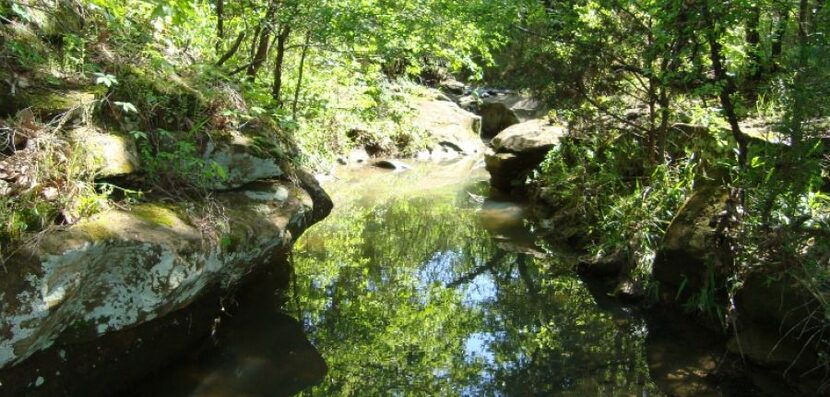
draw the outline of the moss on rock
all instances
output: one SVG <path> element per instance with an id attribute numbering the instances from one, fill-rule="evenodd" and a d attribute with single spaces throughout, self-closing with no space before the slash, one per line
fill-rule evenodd
<path id="1" fill-rule="evenodd" d="M 170 209 L 158 204 L 142 204 L 131 209 L 131 213 L 141 219 L 154 224 L 162 226 L 173 227 L 177 222 L 182 222 L 176 214 Z"/>

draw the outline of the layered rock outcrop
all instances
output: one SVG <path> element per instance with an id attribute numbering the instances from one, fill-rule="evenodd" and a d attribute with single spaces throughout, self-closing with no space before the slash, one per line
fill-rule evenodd
<path id="1" fill-rule="evenodd" d="M 333 204 L 312 176 L 291 166 L 285 158 L 257 140 L 259 134 L 227 130 L 213 138 L 189 160 L 222 169 L 221 176 L 201 187 L 211 194 L 186 199 L 187 195 L 146 196 L 137 204 L 121 203 L 85 219 L 71 219 L 71 226 L 51 226 L 12 252 L 3 252 L 5 261 L 0 265 L 0 395 L 98 395 L 109 394 L 157 367 L 211 333 L 211 323 L 223 307 L 220 301 L 252 279 L 267 274 L 287 274 L 289 268 L 285 258 L 297 238 L 308 226 L 328 215 Z M 38 159 L 39 139 L 57 140 L 89 183 L 117 177 L 140 181 L 148 174 L 134 135 L 111 130 L 89 110 L 95 94 L 68 95 L 48 101 L 34 94 L 15 98 L 31 106 L 17 114 L 14 131 L 32 131 L 0 161 L 0 181 L 8 187 L 0 192 L 7 196 L 29 191 L 46 193 L 57 188 L 40 186 L 30 173 L 31 164 Z M 61 131 L 47 131 L 36 119 L 61 113 Z"/>
<path id="2" fill-rule="evenodd" d="M 559 140 L 565 133 L 565 127 L 550 124 L 547 120 L 536 119 L 512 126 L 503 131 L 491 140 L 491 149 L 485 155 L 486 168 L 491 175 L 491 186 L 503 192 L 512 192 L 523 189 L 528 174 L 542 162 L 549 151 L 558 144 Z"/>

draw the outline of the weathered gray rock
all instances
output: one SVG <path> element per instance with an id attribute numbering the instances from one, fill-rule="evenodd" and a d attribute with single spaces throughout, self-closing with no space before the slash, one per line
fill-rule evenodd
<path id="1" fill-rule="evenodd" d="M 467 89 L 465 84 L 453 79 L 445 79 L 439 83 L 439 88 L 444 91 L 448 92 L 455 95 L 463 95 Z"/>
<path id="2" fill-rule="evenodd" d="M 478 113 L 479 111 L 478 104 L 479 106 L 479 99 L 472 95 L 468 95 L 459 97 L 456 101 L 461 108 L 467 111 L 474 113 Z"/>
<path id="3" fill-rule="evenodd" d="M 84 126 L 73 129 L 66 134 L 76 149 L 81 151 L 81 160 L 85 169 L 94 172 L 97 177 L 102 178 L 130 174 L 139 170 L 140 164 L 139 157 L 134 140 L 131 136 L 110 132 L 91 126 Z"/>
<path id="4" fill-rule="evenodd" d="M 425 99 L 417 102 L 417 112 L 414 122 L 415 127 L 424 130 L 432 137 L 434 142 L 451 143 L 461 150 L 461 154 L 468 155 L 483 152 L 484 146 L 479 137 L 481 129 L 481 118 L 460 108 L 457 104 L 451 102 Z"/>
<path id="5" fill-rule="evenodd" d="M 675 298 L 680 287 L 683 286 L 685 296 L 700 289 L 709 278 L 707 263 L 712 261 L 715 231 L 712 220 L 724 210 L 729 194 L 723 187 L 712 185 L 699 187 L 686 201 L 670 224 L 664 236 L 662 246 L 657 254 L 653 269 L 653 276 L 660 282 L 662 294 Z"/>
<path id="6" fill-rule="evenodd" d="M 482 138 L 486 139 L 490 139 L 494 137 L 502 131 L 511 126 L 519 123 L 520 121 L 516 114 L 503 103 L 499 102 L 484 102 L 479 105 L 479 113 L 482 118 Z"/>
<path id="7" fill-rule="evenodd" d="M 410 169 L 412 167 L 405 163 L 398 160 L 380 160 L 371 164 L 375 167 L 397 171 L 402 171 Z"/>
<path id="8" fill-rule="evenodd" d="M 482 136 L 486 139 L 490 139 L 508 127 L 515 124 L 521 123 L 544 116 L 546 110 L 541 102 L 529 96 L 522 94 L 509 92 L 490 95 L 482 96 L 481 102 L 478 106 L 482 119 Z"/>
<path id="9" fill-rule="evenodd" d="M 543 161 L 548 151 L 554 147 L 565 133 L 564 127 L 549 124 L 547 121 L 537 119 L 515 125 L 503 131 L 491 140 L 492 151 L 488 151 L 485 155 L 486 170 L 491 174 L 491 186 L 501 191 L 508 192 L 520 189 L 524 186 L 527 175 Z"/>
<path id="10" fill-rule="evenodd" d="M 69 344 L 93 340 L 106 334 L 123 330 L 163 317 L 193 303 L 206 294 L 232 288 L 246 275 L 270 263 L 273 258 L 287 251 L 295 239 L 305 228 L 325 214 L 315 210 L 318 205 L 331 209 L 330 202 L 318 192 L 310 193 L 288 182 L 259 182 L 241 190 L 217 194 L 215 204 L 223 210 L 218 213 L 189 204 L 137 205 L 129 211 L 115 210 L 102 213 L 81 222 L 64 231 L 47 233 L 36 245 L 27 247 L 6 263 L 7 272 L 0 280 L 0 369 L 17 364 L 34 354 L 56 343 Z M 311 194 L 319 195 L 315 204 Z"/>
<path id="11" fill-rule="evenodd" d="M 559 143 L 560 138 L 564 135 L 566 131 L 564 127 L 557 125 L 552 125 L 548 121 L 540 119 L 534 119 L 514 126 L 503 131 L 491 140 L 491 145 L 496 153 L 512 153 L 547 152 Z"/>
<path id="12" fill-rule="evenodd" d="M 205 154 L 206 160 L 212 161 L 227 170 L 227 178 L 214 182 L 210 188 L 214 190 L 225 190 L 238 188 L 255 181 L 280 177 L 284 173 L 275 157 L 257 149 L 249 139 L 240 135 L 235 135 L 230 142 L 221 142 L 215 145 L 211 144 Z"/>

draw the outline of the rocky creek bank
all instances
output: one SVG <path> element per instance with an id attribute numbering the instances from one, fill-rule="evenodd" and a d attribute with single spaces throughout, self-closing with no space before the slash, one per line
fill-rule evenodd
<path id="1" fill-rule="evenodd" d="M 800 288 L 795 280 L 778 280 L 772 284 L 763 274 L 748 278 L 734 300 L 734 313 L 726 327 L 706 321 L 686 321 L 698 316 L 690 313 L 683 322 L 699 329 L 711 342 L 707 346 L 707 356 L 723 364 L 703 366 L 698 380 L 685 377 L 666 387 L 681 395 L 694 395 L 701 384 L 720 378 L 741 377 L 742 381 L 773 393 L 814 394 L 821 383 L 821 354 L 811 332 L 819 322 L 813 317 L 817 306 L 812 296 Z M 584 231 L 572 230 L 566 222 L 572 214 L 564 214 L 545 199 L 544 187 L 528 186 L 528 177 L 568 133 L 567 127 L 550 124 L 538 106 L 533 111 L 511 109 L 510 104 L 536 104 L 531 99 L 516 100 L 514 94 L 494 92 L 489 103 L 497 102 L 505 111 L 495 112 L 485 99 L 471 100 L 472 89 L 447 90 L 451 82 L 444 82 L 445 90 L 453 99 L 479 113 L 482 118 L 482 138 L 488 140 L 486 167 L 491 176 L 491 185 L 494 190 L 531 200 L 538 223 L 550 232 L 563 234 L 564 241 L 579 242 Z M 669 308 L 667 313 L 682 309 L 693 294 L 711 287 L 716 302 L 727 302 L 727 292 L 713 285 L 725 285 L 726 274 L 711 266 L 716 250 L 717 218 L 723 214 L 729 202 L 729 192 L 717 183 L 699 183 L 668 227 L 655 259 L 652 277 L 659 288 L 660 307 Z M 614 253 L 597 258 L 581 256 L 578 268 L 586 276 L 608 280 L 609 292 L 626 301 L 643 302 L 645 292 L 629 273 L 634 268 Z M 781 144 L 772 138 L 775 134 L 754 124 L 743 125 L 754 145 Z M 706 127 L 678 123 L 670 129 L 676 133 L 685 135 L 706 133 Z M 653 309 L 657 314 L 665 309 Z M 723 352 L 727 356 L 715 357 Z M 536 118 L 526 118 L 535 113 Z"/>
<path id="2" fill-rule="evenodd" d="M 119 204 L 91 216 L 68 220 L 69 225 L 50 227 L 8 254 L 0 273 L 0 395 L 52 396 L 71 395 L 108 395 L 142 378 L 216 332 L 225 311 L 233 307 L 234 295 L 253 280 L 272 280 L 274 288 L 287 285 L 290 268 L 285 259 L 293 244 L 306 228 L 328 215 L 332 202 L 311 175 L 293 167 L 285 158 L 261 148 L 249 132 L 232 131 L 204 146 L 203 160 L 224 170 L 223 176 L 205 185 L 206 193 L 196 200 L 189 196 L 149 194 L 137 203 Z M 25 166 L 43 139 L 65 139 L 83 172 L 95 174 L 95 181 L 142 179 L 144 170 L 134 135 L 111 130 L 98 120 L 90 109 L 99 94 L 64 95 L 56 88 L 48 92 L 63 99 L 38 105 L 23 95 L 14 100 L 27 102 L 18 118 L 35 127 L 41 115 L 62 115 L 62 135 L 31 134 L 0 161 L 6 196 L 20 191 L 51 192 L 33 182 Z M 271 134 L 265 127 L 255 134 Z"/>

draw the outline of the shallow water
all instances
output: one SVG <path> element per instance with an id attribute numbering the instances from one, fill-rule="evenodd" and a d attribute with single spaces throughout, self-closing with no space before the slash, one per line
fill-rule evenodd
<path id="1" fill-rule="evenodd" d="M 327 361 L 330 372 L 320 384 L 303 393 L 309 395 L 565 395 L 644 396 L 661 394 L 649 375 L 645 345 L 647 328 L 644 321 L 620 308 L 602 309 L 577 275 L 537 246 L 523 222 L 524 209 L 516 203 L 486 199 L 487 175 L 473 159 L 442 166 L 419 166 L 402 173 L 368 169 L 338 173 L 339 179 L 325 184 L 337 206 L 329 218 L 309 230 L 296 245 L 293 260 L 297 280 L 287 310 L 301 320 L 309 338 Z"/>
<path id="2" fill-rule="evenodd" d="M 479 160 L 463 159 L 447 165 L 421 164 L 403 172 L 366 168 L 338 170 L 337 178 L 323 183 L 336 204 L 331 216 L 308 230 L 297 243 L 292 256 L 294 279 L 281 306 L 249 302 L 272 302 L 274 285 L 265 282 L 244 292 L 256 298 L 237 305 L 203 354 L 199 352 L 143 385 L 137 395 L 194 396 L 279 396 L 296 394 L 318 396 L 595 396 L 720 395 L 705 377 L 719 355 L 717 346 L 677 320 L 646 321 L 636 310 L 614 303 L 598 283 L 586 284 L 558 254 L 539 246 L 524 221 L 525 209 L 519 204 L 487 197 L 489 179 Z M 678 341 L 676 327 L 689 332 Z"/>

